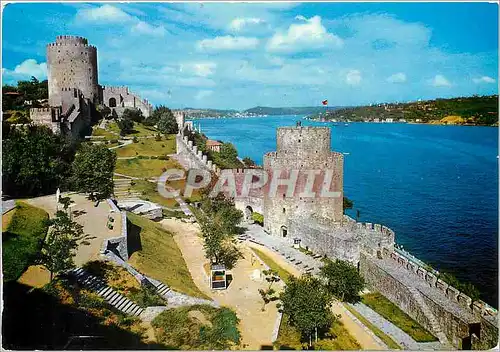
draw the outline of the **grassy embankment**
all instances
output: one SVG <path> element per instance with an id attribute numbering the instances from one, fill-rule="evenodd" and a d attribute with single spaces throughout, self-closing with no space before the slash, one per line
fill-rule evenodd
<path id="1" fill-rule="evenodd" d="M 162 139 L 158 141 L 154 138 L 143 139 L 138 141 L 137 143 L 132 143 L 116 150 L 117 157 L 132 157 L 141 155 L 144 156 L 165 156 L 168 154 L 172 154 L 176 152 L 176 146 L 175 135 L 171 134 L 172 135 L 162 136 Z"/>
<path id="2" fill-rule="evenodd" d="M 369 307 L 412 337 L 416 342 L 430 342 L 438 340 L 419 324 L 385 297 L 379 293 L 370 293 L 362 296 L 362 302 Z"/>
<path id="3" fill-rule="evenodd" d="M 39 252 L 43 241 L 47 233 L 48 227 L 46 222 L 50 216 L 42 209 L 30 205 L 24 202 L 17 201 L 15 208 L 2 217 L 2 253 L 4 281 L 17 280 L 27 267 L 32 264 L 36 256 Z"/>
<path id="4" fill-rule="evenodd" d="M 152 322 L 157 341 L 167 346 L 173 346 L 171 349 L 190 350 L 233 350 L 239 346 L 241 337 L 238 328 L 239 320 L 234 312 L 230 309 L 225 307 L 217 308 L 207 305 L 192 305 L 194 306 L 183 307 L 167 310 L 158 315 Z"/>
<path id="5" fill-rule="evenodd" d="M 116 161 L 115 172 L 123 174 L 134 177 L 143 178 L 147 178 L 158 177 L 164 172 L 169 169 L 182 168 L 176 161 L 171 159 L 167 160 L 151 159 L 145 159 L 135 158 L 133 159 L 120 159 Z"/>
<path id="6" fill-rule="evenodd" d="M 152 221 L 132 213 L 127 213 L 127 217 L 131 224 L 129 231 L 132 236 L 140 236 L 140 247 L 130 256 L 129 263 L 139 271 L 149 276 L 166 284 L 174 290 L 191 296 L 209 299 L 204 293 L 202 293 L 194 283 L 192 279 L 181 252 L 174 240 L 172 234 L 163 229 L 160 225 Z"/>
<path id="7" fill-rule="evenodd" d="M 159 131 L 152 126 L 146 126 L 140 123 L 134 123 L 134 126 L 132 132 L 127 134 L 126 136 L 132 137 L 134 136 L 138 137 L 153 136 L 157 134 L 158 132 Z M 107 128 L 109 131 L 114 132 L 119 134 L 120 130 L 116 122 L 112 122 L 108 123 Z"/>

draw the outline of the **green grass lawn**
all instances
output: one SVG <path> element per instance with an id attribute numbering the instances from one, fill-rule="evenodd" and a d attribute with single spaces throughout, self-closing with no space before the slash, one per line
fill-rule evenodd
<path id="1" fill-rule="evenodd" d="M 159 132 L 159 131 L 152 126 L 146 126 L 142 124 L 135 122 L 134 125 L 133 129 L 134 133 L 127 134 L 127 136 L 135 136 L 139 137 L 155 135 Z M 116 122 L 110 122 L 107 126 L 109 130 L 120 134 L 120 130 Z"/>
<path id="2" fill-rule="evenodd" d="M 46 221 L 49 217 L 47 213 L 42 209 L 30 205 L 24 202 L 16 201 L 16 208 L 10 211 L 10 220 L 6 227 L 5 232 L 2 228 L 3 268 L 4 281 L 17 280 L 27 267 L 33 263 L 35 257 L 41 249 L 41 245 L 46 235 L 48 228 Z"/>
<path id="3" fill-rule="evenodd" d="M 363 295 L 362 298 L 362 302 L 401 329 L 413 338 L 416 342 L 427 342 L 436 341 L 437 339 L 425 329 L 380 293 L 376 292 Z"/>
<path id="4" fill-rule="evenodd" d="M 179 206 L 176 200 L 172 198 L 165 198 L 157 192 L 157 183 L 155 183 L 143 180 L 134 180 L 132 186 L 130 190 L 140 192 L 142 196 L 141 198 L 170 208 L 175 208 Z"/>
<path id="5" fill-rule="evenodd" d="M 104 139 L 108 140 L 117 139 L 120 137 L 104 129 L 94 126 L 92 132 L 92 136 L 101 136 L 105 137 Z M 102 140 L 101 138 L 98 140 Z"/>
<path id="6" fill-rule="evenodd" d="M 318 342 L 313 344 L 316 350 L 360 350 L 361 347 L 354 337 L 348 332 L 340 321 L 332 323 L 329 333 L 334 337 L 326 337 L 318 340 Z M 302 341 L 300 332 L 294 327 L 289 324 L 288 316 L 284 313 L 283 315 L 278 334 L 278 338 L 274 344 L 277 349 L 291 349 L 298 350 L 307 349 L 307 341 Z"/>
<path id="7" fill-rule="evenodd" d="M 135 214 L 127 212 L 127 217 L 131 225 L 129 231 L 133 237 L 135 231 L 139 231 L 141 248 L 132 254 L 128 262 L 139 271 L 151 277 L 164 283 L 176 291 L 197 297 L 209 299 L 205 294 L 200 291 L 193 281 L 180 250 L 174 240 L 172 234 L 163 229 L 159 224 Z"/>
<path id="8" fill-rule="evenodd" d="M 354 309 L 348 305 L 344 303 L 344 307 L 348 310 L 359 320 L 368 328 L 387 345 L 389 349 L 401 349 L 401 347 L 389 336 L 384 333 L 384 332 L 374 325 L 363 316 L 360 314 Z"/>
<path id="9" fill-rule="evenodd" d="M 167 160 L 151 159 L 142 159 L 136 158 L 134 159 L 120 159 L 116 161 L 115 172 L 135 177 L 144 178 L 158 177 L 164 172 L 168 169 L 183 169 L 176 161 L 171 159 Z"/>
<path id="10" fill-rule="evenodd" d="M 258 256 L 268 267 L 277 272 L 279 276 L 285 283 L 288 282 L 289 278 L 293 275 L 286 270 L 284 269 L 276 263 L 273 259 L 268 256 L 263 252 L 257 249 L 253 248 L 252 249 Z"/>
<path id="11" fill-rule="evenodd" d="M 172 154 L 176 152 L 176 146 L 175 135 L 171 135 L 163 136 L 161 141 L 157 141 L 153 138 L 147 139 L 142 139 L 137 142 L 139 143 L 133 143 L 121 148 L 117 149 L 116 152 L 118 157 L 129 157 L 138 155 L 149 156 L 157 156 L 169 154 Z"/>

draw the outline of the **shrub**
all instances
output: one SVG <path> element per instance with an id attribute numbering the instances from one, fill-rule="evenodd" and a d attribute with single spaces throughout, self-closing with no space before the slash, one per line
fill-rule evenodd
<path id="1" fill-rule="evenodd" d="M 162 155 L 157 157 L 159 158 L 157 159 L 162 160 L 168 160 L 168 157 L 164 155 Z"/>
<path id="2" fill-rule="evenodd" d="M 118 140 L 116 139 L 112 139 L 111 138 L 110 143 L 118 143 Z"/>
<path id="3" fill-rule="evenodd" d="M 163 144 L 160 146 L 163 148 L 166 146 Z"/>
<path id="4" fill-rule="evenodd" d="M 166 172 L 167 170 L 164 166 L 162 169 L 162 173 Z"/>
<path id="5" fill-rule="evenodd" d="M 142 288 L 138 290 L 139 289 L 130 289 L 129 298 L 135 302 L 141 307 L 145 308 L 151 306 L 165 306 L 166 302 L 155 290 L 155 289 L 149 286 L 142 286 Z"/>
<path id="6" fill-rule="evenodd" d="M 151 156 L 150 159 L 158 159 L 158 156 Z"/>
<path id="7" fill-rule="evenodd" d="M 109 143 L 110 142 L 106 140 L 105 139 L 104 144 L 108 145 Z"/>
<path id="8" fill-rule="evenodd" d="M 252 215 L 252 219 L 253 219 L 255 223 L 260 224 L 258 225 L 263 226 L 264 222 L 264 218 L 262 214 L 255 212 L 253 212 Z"/>
<path id="9" fill-rule="evenodd" d="M 161 141 L 162 139 L 161 135 L 159 134 L 157 134 L 155 138 L 156 141 Z"/>
<path id="10" fill-rule="evenodd" d="M 138 143 L 138 139 L 135 135 L 132 140 L 133 140 L 133 143 Z M 142 142 L 141 144 L 143 144 Z"/>

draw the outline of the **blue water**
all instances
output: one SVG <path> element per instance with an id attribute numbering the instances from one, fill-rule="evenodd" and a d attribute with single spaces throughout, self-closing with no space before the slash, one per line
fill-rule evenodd
<path id="1" fill-rule="evenodd" d="M 331 150 L 350 154 L 344 157 L 344 194 L 355 202 L 350 214 L 353 218 L 359 208 L 361 221 L 385 224 L 396 232 L 396 241 L 410 252 L 439 270 L 451 272 L 460 279 L 470 281 L 480 289 L 484 300 L 497 308 L 498 283 L 498 128 L 489 127 L 412 125 L 408 124 L 386 124 L 352 123 L 347 126 L 313 122 L 302 120 L 302 125 L 332 126 Z M 261 165 L 264 152 L 276 150 L 276 128 L 280 126 L 292 126 L 301 118 L 292 116 L 280 116 L 263 118 L 195 120 L 195 124 L 201 123 L 202 132 L 212 139 L 233 142 L 241 157 L 248 156 Z"/>

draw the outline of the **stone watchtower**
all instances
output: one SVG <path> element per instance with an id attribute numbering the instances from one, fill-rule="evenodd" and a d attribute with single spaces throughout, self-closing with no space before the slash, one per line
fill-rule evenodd
<path id="1" fill-rule="evenodd" d="M 49 93 L 49 106 L 62 106 L 62 88 L 77 88 L 83 93 L 84 97 L 96 104 L 99 100 L 98 76 L 97 61 L 97 51 L 96 47 L 88 44 L 88 39 L 81 37 L 63 35 L 65 36 L 57 36 L 55 43 L 48 43 L 47 48 L 48 85 Z"/>
<path id="2" fill-rule="evenodd" d="M 277 151 L 264 154 L 264 169 L 269 172 L 270 179 L 267 184 L 271 183 L 271 174 L 280 171 L 281 178 L 290 178 L 290 170 L 298 170 L 299 174 L 294 194 L 290 196 L 286 195 L 287 188 L 283 186 L 278 187 L 275 197 L 266 190 L 264 197 L 264 210 L 265 228 L 271 235 L 286 237 L 295 235 L 289 232 L 289 220 L 297 220 L 302 219 L 306 222 L 318 219 L 331 224 L 340 224 L 343 218 L 343 154 L 331 151 L 331 129 L 327 127 L 302 127 L 298 122 L 296 127 L 282 127 L 277 129 Z M 313 189 L 316 194 L 314 197 L 305 197 L 301 194 L 306 186 L 309 170 L 316 170 L 320 175 L 316 176 Z M 340 197 L 320 197 L 322 185 L 328 169 L 333 174 L 330 185 L 325 191 L 340 192 Z"/>

